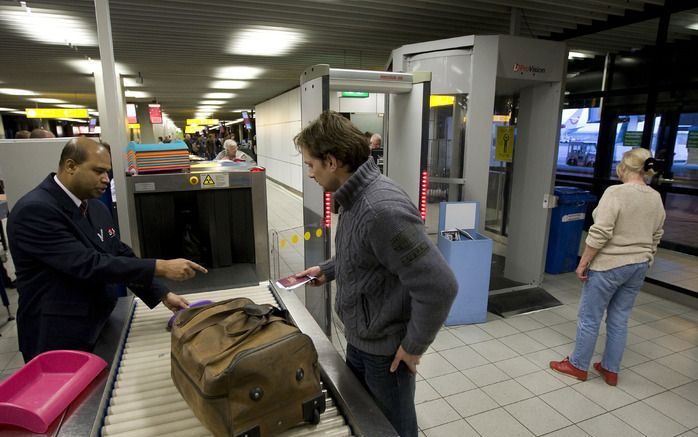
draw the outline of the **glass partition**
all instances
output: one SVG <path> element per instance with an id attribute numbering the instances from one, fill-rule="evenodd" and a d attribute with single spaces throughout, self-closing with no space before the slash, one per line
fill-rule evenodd
<path id="1" fill-rule="evenodd" d="M 597 146 L 600 122 L 599 117 L 601 108 L 593 107 L 591 108 L 577 108 L 563 109 L 562 113 L 557 163 L 557 172 L 565 174 L 572 174 L 593 175 L 593 169 L 596 162 Z"/>

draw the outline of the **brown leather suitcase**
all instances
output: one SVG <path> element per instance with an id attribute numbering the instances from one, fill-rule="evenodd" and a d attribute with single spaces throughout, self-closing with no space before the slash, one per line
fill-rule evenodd
<path id="1" fill-rule="evenodd" d="M 236 298 L 200 307 L 187 309 L 178 315 L 173 325 L 171 349 L 172 361 L 171 371 L 174 383 L 197 417 L 215 436 L 243 436 L 250 437 L 275 435 L 302 422 L 319 423 L 320 413 L 325 411 L 325 397 L 321 389 L 317 352 L 310 338 L 288 321 L 272 305 L 258 305 L 246 298 Z"/>

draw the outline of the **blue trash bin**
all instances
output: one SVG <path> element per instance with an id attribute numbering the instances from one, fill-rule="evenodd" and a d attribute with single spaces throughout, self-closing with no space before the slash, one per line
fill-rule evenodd
<path id="1" fill-rule="evenodd" d="M 574 271 L 577 266 L 578 253 L 587 210 L 589 203 L 594 202 L 598 199 L 589 192 L 575 187 L 555 187 L 554 193 L 558 198 L 557 206 L 552 211 L 545 270 L 546 273 L 556 274 Z"/>

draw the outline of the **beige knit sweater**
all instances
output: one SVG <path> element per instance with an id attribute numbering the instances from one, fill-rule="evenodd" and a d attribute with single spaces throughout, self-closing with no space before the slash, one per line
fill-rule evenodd
<path id="1" fill-rule="evenodd" d="M 590 270 L 603 271 L 623 266 L 647 261 L 651 265 L 663 232 L 663 224 L 666 217 L 660 194 L 649 186 L 636 184 L 622 184 L 608 187 L 601 198 L 600 202 L 593 212 L 594 223 L 590 228 L 586 241 L 586 245 L 600 250 L 590 264 Z"/>

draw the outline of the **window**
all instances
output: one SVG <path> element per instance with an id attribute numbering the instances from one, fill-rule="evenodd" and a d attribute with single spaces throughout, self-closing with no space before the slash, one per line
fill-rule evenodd
<path id="1" fill-rule="evenodd" d="M 558 173 L 569 174 L 593 174 L 593 168 L 596 162 L 597 146 L 599 131 L 599 108 L 572 108 L 563 110 L 561 120 L 560 136 L 558 153 L 557 168 Z"/>

